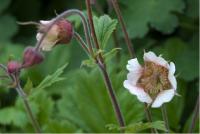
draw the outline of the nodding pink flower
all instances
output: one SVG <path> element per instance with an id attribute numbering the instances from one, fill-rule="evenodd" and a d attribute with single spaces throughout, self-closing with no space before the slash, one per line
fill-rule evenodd
<path id="1" fill-rule="evenodd" d="M 160 56 L 156 56 L 153 52 L 146 52 L 148 53 L 144 53 L 144 64 L 143 66 L 139 64 L 137 58 L 129 60 L 128 63 L 127 68 L 129 72 L 127 76 L 127 80 L 124 81 L 124 87 L 129 90 L 130 94 L 136 95 L 139 101 L 144 102 L 150 105 L 155 108 L 160 106 L 164 103 L 171 101 L 173 97 L 176 93 L 177 83 L 176 79 L 174 75 L 175 71 L 175 66 L 173 62 L 170 62 L 170 64 L 164 59 Z"/>
<path id="2" fill-rule="evenodd" d="M 42 42 L 41 47 L 42 50 L 44 51 L 48 51 L 52 50 L 52 48 L 56 45 L 60 43 L 63 44 L 68 44 L 71 40 L 73 36 L 73 27 L 71 23 L 69 21 L 62 19 L 54 24 Z M 51 23 L 52 23 L 53 19 L 49 21 L 40 21 L 41 25 L 40 24 L 39 30 L 36 36 L 37 40 L 39 41 L 44 33 L 46 32 L 46 30 Z"/>
<path id="3" fill-rule="evenodd" d="M 9 61 L 7 65 L 7 70 L 9 74 L 19 73 L 18 72 L 20 71 L 21 67 L 21 63 L 20 63 L 16 61 Z"/>
<path id="4" fill-rule="evenodd" d="M 44 60 L 44 56 L 39 52 L 34 49 L 36 48 L 31 47 L 27 47 L 24 52 L 23 57 L 23 62 L 22 66 L 23 68 L 27 68 L 37 64 L 39 64 Z"/>

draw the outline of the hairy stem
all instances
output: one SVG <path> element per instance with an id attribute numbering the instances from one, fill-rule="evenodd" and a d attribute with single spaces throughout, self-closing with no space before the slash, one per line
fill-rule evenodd
<path id="1" fill-rule="evenodd" d="M 112 100 L 112 105 L 114 109 L 116 116 L 117 119 L 119 123 L 120 127 L 124 127 L 125 125 L 124 119 L 121 112 L 119 105 L 117 101 L 115 93 L 113 89 L 112 84 L 106 69 L 106 64 L 105 66 L 104 60 L 101 54 L 102 53 L 100 53 L 96 60 L 99 67 L 103 75 L 104 80 L 108 90 L 108 92 L 110 96 L 111 102 Z M 90 0 L 86 0 L 87 11 L 89 20 L 90 27 L 91 29 L 91 33 L 94 40 L 95 46 L 97 50 L 100 49 L 100 45 L 99 45 L 95 31 L 92 15 L 92 11 L 90 5 L 91 7 Z"/>
<path id="2" fill-rule="evenodd" d="M 195 127 L 198 119 L 199 117 L 199 97 L 198 97 L 195 108 L 193 114 L 194 112 L 192 119 L 192 121 L 190 127 L 188 131 L 188 133 L 193 133 Z"/>
<path id="3" fill-rule="evenodd" d="M 148 121 L 148 122 L 152 122 L 152 118 L 150 110 L 148 109 L 148 105 L 145 103 L 144 102 L 146 116 Z M 157 133 L 157 130 L 153 128 L 151 128 L 151 133 Z"/>
<path id="4" fill-rule="evenodd" d="M 167 111 L 165 105 L 163 104 L 161 108 L 162 112 L 162 116 L 165 123 L 166 131 L 166 133 L 169 133 L 170 129 L 169 128 L 169 124 L 168 120 Z"/>
<path id="5" fill-rule="evenodd" d="M 76 32 L 74 32 L 74 38 L 78 41 L 81 46 L 85 51 L 89 56 L 89 49 L 88 49 L 86 44 L 80 35 Z"/>
<path id="6" fill-rule="evenodd" d="M 119 123 L 120 127 L 124 127 L 125 125 L 124 119 L 120 109 L 120 107 L 117 101 L 115 93 L 112 86 L 111 81 L 109 77 L 108 73 L 103 64 L 100 63 L 102 62 L 98 62 L 98 65 L 103 75 L 104 81 L 107 87 L 109 95 L 111 99 L 113 108 L 114 108 L 115 113 Z"/>
<path id="7" fill-rule="evenodd" d="M 18 93 L 22 99 L 27 113 L 31 121 L 32 125 L 34 128 L 36 133 L 41 133 L 41 130 L 39 124 L 36 119 L 35 119 L 29 103 L 27 97 L 25 93 L 21 87 L 18 81 L 18 84 L 16 88 L 16 89 Z"/>
<path id="8" fill-rule="evenodd" d="M 112 35 L 113 36 L 113 40 L 114 42 L 115 48 L 119 48 L 120 47 L 117 36 L 116 30 L 115 30 Z M 117 63 L 120 63 L 120 59 L 121 55 L 120 57 L 120 51 L 118 51 L 116 55 L 116 59 Z"/>
<path id="9" fill-rule="evenodd" d="M 87 13 L 88 15 L 89 24 L 92 36 L 93 37 L 95 46 L 98 51 L 100 49 L 100 45 L 99 45 L 95 31 L 93 20 L 92 11 L 91 7 L 90 0 L 86 0 Z M 102 55 L 103 54 L 99 53 L 99 57 L 102 63 L 104 64 Z"/>
<path id="10" fill-rule="evenodd" d="M 36 46 L 36 50 L 39 51 L 40 47 L 42 43 L 42 42 L 50 30 L 55 23 L 56 25 L 56 22 L 66 17 L 73 15 L 79 15 L 81 18 L 83 24 L 85 36 L 86 36 L 86 40 L 89 47 L 90 53 L 93 57 L 94 55 L 93 49 L 92 45 L 90 35 L 89 27 L 87 21 L 87 20 L 84 15 L 81 11 L 74 9 L 70 9 L 72 10 L 68 10 L 62 13 L 55 18 L 54 19 L 50 25 L 48 27 L 46 31 L 42 36 L 40 40 L 37 42 Z"/>
<path id="11" fill-rule="evenodd" d="M 125 36 L 125 40 L 129 51 L 130 56 L 133 58 L 135 57 L 135 55 L 134 51 L 133 46 L 130 39 L 125 25 L 124 20 L 119 7 L 117 0 L 111 0 L 113 6 L 118 18 L 120 24 L 123 32 Z"/>

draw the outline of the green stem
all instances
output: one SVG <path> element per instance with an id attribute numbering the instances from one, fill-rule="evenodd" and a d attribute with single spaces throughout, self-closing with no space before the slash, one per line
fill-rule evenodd
<path id="1" fill-rule="evenodd" d="M 119 103 L 117 101 L 115 93 L 112 86 L 111 81 L 109 77 L 108 73 L 104 66 L 101 62 L 98 62 L 98 65 L 103 75 L 104 81 L 107 87 L 108 91 L 112 104 L 113 108 L 115 112 L 115 114 L 121 128 L 123 128 L 125 125 L 124 119 L 120 109 Z"/>
<path id="2" fill-rule="evenodd" d="M 134 48 L 133 50 L 133 45 L 129 37 L 125 24 L 124 20 L 119 7 L 117 0 L 111 0 L 113 6 L 118 18 L 120 24 L 123 32 L 125 36 L 125 41 L 127 45 L 129 52 L 129 53 L 133 59 L 135 57 Z"/>
<path id="3" fill-rule="evenodd" d="M 162 112 L 162 116 L 165 123 L 166 131 L 166 133 L 169 133 L 170 128 L 169 130 L 169 124 L 168 120 L 167 111 L 165 105 L 163 104 L 161 108 Z"/>
<path id="4" fill-rule="evenodd" d="M 27 97 L 27 96 L 21 87 L 19 83 L 18 84 L 16 88 L 16 89 L 18 93 L 22 99 L 27 113 L 31 121 L 32 125 L 36 132 L 37 133 L 41 133 L 41 130 L 39 124 L 36 119 L 35 119 L 29 103 Z"/>
<path id="5" fill-rule="evenodd" d="M 88 55 L 89 57 L 89 49 L 88 49 L 86 44 L 80 35 L 76 32 L 74 32 L 74 37 L 79 43 L 84 50 Z"/>
<path id="6" fill-rule="evenodd" d="M 192 119 L 191 125 L 188 131 L 188 133 L 193 133 L 195 127 L 198 119 L 199 117 L 199 97 L 198 97 L 195 108 L 193 114 L 194 112 Z"/>
<path id="7" fill-rule="evenodd" d="M 119 104 L 117 101 L 117 99 L 113 88 L 112 85 L 110 78 L 106 69 L 106 64 L 105 66 L 104 60 L 101 54 L 101 52 L 96 59 L 95 57 L 95 59 L 103 75 L 104 80 L 107 87 L 106 90 L 107 88 L 112 104 L 113 108 L 115 112 L 115 114 L 121 128 L 123 128 L 125 125 L 124 119 L 122 114 L 121 111 Z M 88 16 L 90 26 L 91 30 L 92 38 L 93 36 L 95 46 L 97 50 L 100 49 L 100 45 L 99 45 L 95 31 L 92 15 L 91 4 L 90 5 L 90 0 L 86 0 L 86 4 Z"/>
<path id="8" fill-rule="evenodd" d="M 148 122 L 152 122 L 152 116 L 147 104 L 145 103 L 144 102 L 145 111 Z M 157 133 L 157 130 L 153 128 L 151 128 L 151 133 Z"/>

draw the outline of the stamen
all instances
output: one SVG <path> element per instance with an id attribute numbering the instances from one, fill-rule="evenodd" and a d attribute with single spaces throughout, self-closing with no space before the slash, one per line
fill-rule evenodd
<path id="1" fill-rule="evenodd" d="M 138 81 L 137 85 L 143 88 L 145 92 L 149 93 L 152 98 L 153 96 L 153 98 L 161 91 L 169 89 L 171 86 L 171 85 L 168 79 L 168 73 L 169 73 L 168 69 L 162 66 L 156 64 L 152 62 L 145 62 L 143 74 L 142 75 Z"/>

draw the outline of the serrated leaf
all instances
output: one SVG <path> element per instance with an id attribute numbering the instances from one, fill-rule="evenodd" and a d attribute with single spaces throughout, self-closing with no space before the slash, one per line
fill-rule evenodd
<path id="1" fill-rule="evenodd" d="M 76 132 L 75 126 L 69 122 L 65 120 L 57 121 L 59 120 L 50 120 L 46 125 L 45 123 L 44 130 L 45 132 L 58 133 L 64 133 L 68 132 L 66 133 L 71 133 Z"/>
<path id="2" fill-rule="evenodd" d="M 112 33 L 115 29 L 117 25 L 117 20 L 113 19 L 111 19 L 108 15 L 104 15 L 100 17 L 99 18 L 95 16 L 93 17 L 95 30 L 97 37 L 98 41 L 102 48 L 106 48 L 104 47 L 106 46 L 109 39 Z"/>
<path id="3" fill-rule="evenodd" d="M 95 63 L 94 59 L 86 59 L 88 60 L 83 60 L 81 64 L 81 67 L 86 66 L 91 68 L 95 67 L 96 64 Z"/>
<path id="4" fill-rule="evenodd" d="M 168 34 L 174 31 L 178 24 L 178 19 L 175 14 L 172 13 L 175 12 L 181 13 L 183 11 L 184 7 L 184 2 L 181 0 L 131 0 L 120 0 L 120 2 L 126 7 L 120 8 L 122 9 L 122 13 L 124 17 L 125 21 L 127 25 L 127 29 L 129 33 L 131 38 L 139 37 L 143 37 L 147 34 L 149 30 L 149 26 L 150 26 L 163 33 Z"/>
<path id="5" fill-rule="evenodd" d="M 67 67 L 68 63 L 67 63 L 58 69 L 57 70 L 54 74 L 50 75 L 47 76 L 36 88 L 37 89 L 41 89 L 39 90 L 46 88 L 50 86 L 56 82 L 64 80 L 65 78 L 60 77 L 60 75 L 65 71 L 63 70 Z"/>
<path id="6" fill-rule="evenodd" d="M 7 108 L 1 109 L 0 112 L 0 124 L 7 125 L 11 125 L 13 124 L 14 126 L 21 127 L 21 128 L 25 126 L 28 122 L 26 114 L 22 111 L 13 107 L 9 107 Z"/>
<path id="7" fill-rule="evenodd" d="M 5 15 L 5 16 L 0 17 L 0 30 L 1 28 L 0 33 L 1 37 L 0 35 L 0 41 L 4 41 L 10 39 L 17 31 L 18 27 L 15 19 L 13 19 L 15 18 L 9 15 Z"/>
<path id="8" fill-rule="evenodd" d="M 69 79 L 66 83 L 64 89 L 62 93 L 62 99 L 58 101 L 57 106 L 58 104 L 59 111 L 58 116 L 65 117 L 75 124 L 85 132 L 110 132 L 105 126 L 111 123 L 117 124 L 117 122 L 107 90 L 103 80 L 101 74 L 97 68 L 93 68 L 92 71 L 80 70 L 75 71 L 68 74 Z M 126 123 L 136 122 L 144 118 L 143 108 L 143 104 L 142 106 L 139 102 L 123 88 L 123 81 L 125 78 L 125 71 L 123 72 L 113 73 L 110 75 L 113 83 L 113 87 L 115 90 L 118 97 L 119 103 L 120 101 L 122 111 L 125 117 Z M 119 132 L 118 130 L 113 132 Z"/>
<path id="9" fill-rule="evenodd" d="M 0 13 L 5 9 L 7 8 L 11 1 L 12 0 L 1 0 L 0 3 Z"/>
<path id="10" fill-rule="evenodd" d="M 166 131 L 166 129 L 163 121 L 155 121 L 156 122 L 141 123 L 143 122 L 136 123 L 129 125 L 128 126 L 124 128 L 127 133 L 133 133 L 140 132 L 147 129 L 154 128 L 158 130 L 161 130 Z"/>
<path id="11" fill-rule="evenodd" d="M 113 49 L 103 55 L 103 57 L 107 60 L 105 61 L 110 61 L 108 60 L 112 59 L 112 57 L 114 57 L 117 52 L 121 50 L 121 48 L 113 48 Z"/>
<path id="12" fill-rule="evenodd" d="M 29 79 L 31 78 L 28 78 L 26 83 L 23 89 L 24 89 L 24 90 L 28 95 L 30 93 L 33 87 L 33 84 L 31 80 Z"/>

